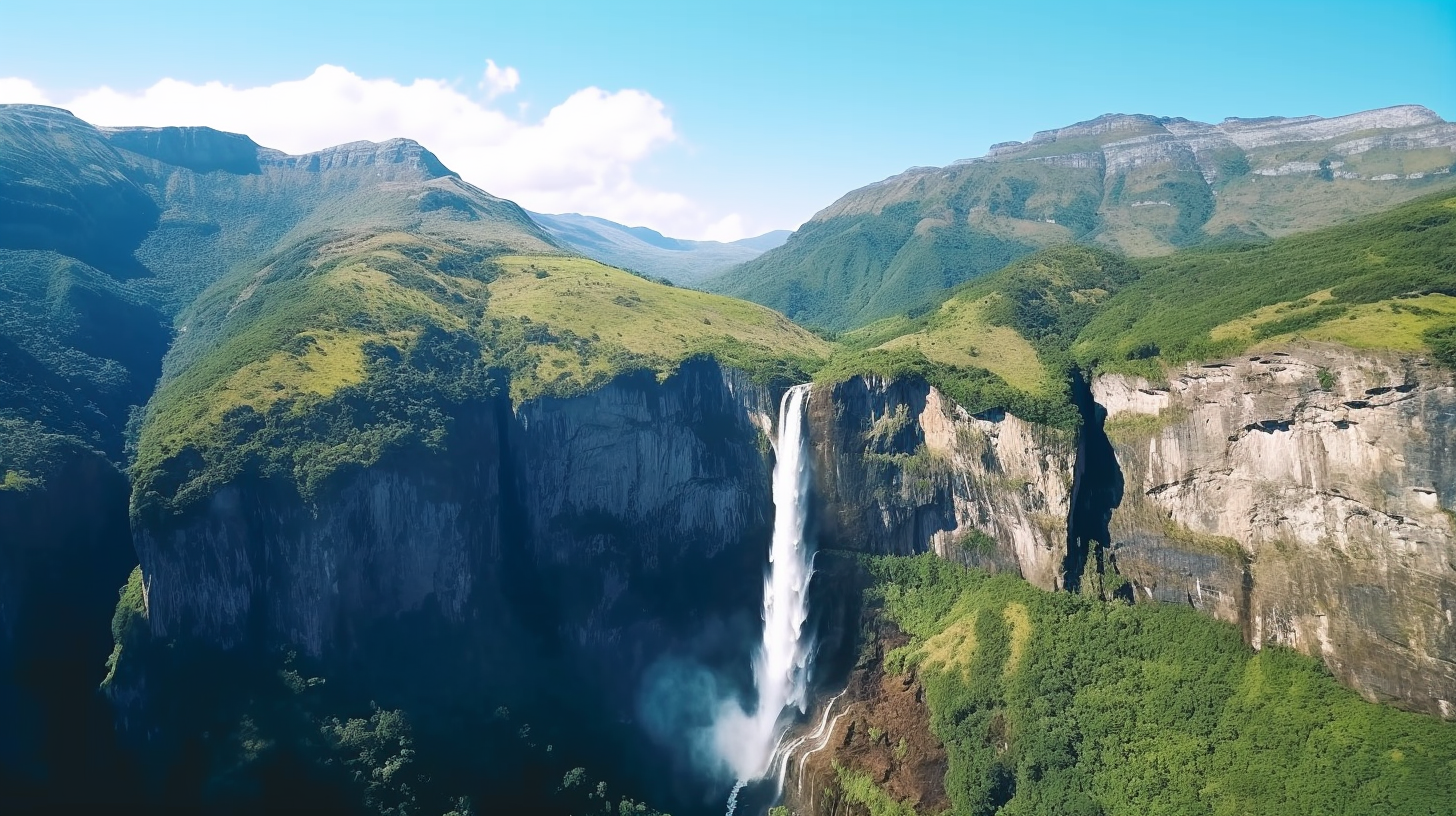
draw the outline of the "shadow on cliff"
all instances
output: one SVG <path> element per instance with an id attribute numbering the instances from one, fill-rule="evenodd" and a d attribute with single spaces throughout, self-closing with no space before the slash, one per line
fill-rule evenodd
<path id="1" fill-rule="evenodd" d="M 1084 574 L 1089 570 L 1100 574 L 1112 566 L 1104 562 L 1104 551 L 1110 542 L 1109 526 L 1113 512 L 1122 502 L 1125 487 L 1123 475 L 1112 444 L 1105 431 L 1106 410 L 1094 401 L 1088 382 L 1079 370 L 1071 373 L 1071 394 L 1082 420 L 1073 479 L 1072 503 L 1068 521 L 1067 551 L 1063 563 L 1063 589 L 1075 592 L 1081 590 Z"/>

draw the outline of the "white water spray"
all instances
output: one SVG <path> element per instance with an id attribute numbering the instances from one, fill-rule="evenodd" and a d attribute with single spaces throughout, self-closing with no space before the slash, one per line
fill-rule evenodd
<path id="1" fill-rule="evenodd" d="M 813 649 L 803 628 L 808 616 L 807 590 L 813 573 L 812 556 L 805 535 L 807 504 L 811 483 L 804 425 L 805 406 L 810 386 L 806 384 L 788 389 L 781 402 L 772 490 L 775 512 L 769 571 L 765 581 L 763 608 L 763 638 L 753 661 L 757 705 L 751 714 L 735 703 L 728 703 L 719 712 L 714 731 L 715 748 L 740 781 L 734 793 L 745 783 L 768 776 L 776 748 L 788 723 L 780 720 L 790 706 L 803 713 L 807 702 L 807 668 Z"/>

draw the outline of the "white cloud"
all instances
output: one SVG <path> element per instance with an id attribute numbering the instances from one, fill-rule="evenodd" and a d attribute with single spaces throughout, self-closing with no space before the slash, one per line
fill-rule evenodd
<path id="1" fill-rule="evenodd" d="M 739 214 L 733 213 L 709 225 L 703 232 L 703 239 L 727 242 L 738 240 L 749 235 Z"/>
<path id="2" fill-rule="evenodd" d="M 576 92 L 533 122 L 519 105 L 515 117 L 488 104 L 494 97 L 514 91 L 521 81 L 517 70 L 488 61 L 481 87 L 483 101 L 442 80 L 417 79 L 406 85 L 391 79 L 366 79 L 340 66 L 322 65 L 306 78 L 257 87 L 239 87 L 214 81 L 202 85 L 166 78 L 139 92 L 121 92 L 103 85 L 66 100 L 50 100 L 35 84 L 20 78 L 0 78 L 0 101 L 56 104 L 97 125 L 203 125 L 249 135 L 258 143 L 297 154 L 356 140 L 377 141 L 402 136 L 422 143 L 465 179 L 493 193 L 541 212 L 582 212 L 633 225 L 647 225 L 673 236 L 732 240 L 743 236 L 741 219 L 711 214 L 683 194 L 644 186 L 634 178 L 634 168 L 680 138 L 664 103 L 644 91 L 630 89 L 610 92 L 592 86 Z"/>
<path id="3" fill-rule="evenodd" d="M 487 92 L 487 98 L 492 99 L 500 95 L 514 92 L 520 81 L 519 73 L 516 68 L 508 66 L 504 68 L 498 67 L 493 59 L 488 59 L 484 76 L 480 85 L 481 89 Z"/>
<path id="4" fill-rule="evenodd" d="M 17 78 L 6 78 L 0 77 L 0 102 L 19 104 L 50 104 L 42 90 L 28 80 Z"/>

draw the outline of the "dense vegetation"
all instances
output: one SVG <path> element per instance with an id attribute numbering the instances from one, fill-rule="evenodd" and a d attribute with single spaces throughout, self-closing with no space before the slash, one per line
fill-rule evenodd
<path id="1" fill-rule="evenodd" d="M 123 434 L 132 407 L 145 401 L 156 380 L 170 334 L 161 315 L 124 290 L 115 280 L 80 262 L 51 252 L 0 250 L 0 415 L 32 423 L 48 432 L 68 435 L 119 460 L 122 456 Z"/>
<path id="2" fill-rule="evenodd" d="M 480 644 L 456 642 L 454 651 L 411 632 L 391 649 L 402 662 L 369 671 L 364 678 L 332 673 L 291 651 L 247 655 L 196 648 L 181 651 L 172 641 L 154 640 L 148 631 L 139 567 L 122 591 L 112 626 L 116 647 L 103 688 L 112 694 L 145 678 L 155 707 L 144 713 L 152 729 L 146 750 L 166 759 L 162 769 L 153 764 L 141 782 L 143 795 L 186 811 L 238 813 L 269 811 L 406 816 L 417 814 L 456 816 L 503 812 L 555 813 L 592 812 L 626 816 L 662 816 L 601 778 L 600 771 L 581 764 L 583 739 L 571 720 L 536 700 L 540 720 L 492 700 L 492 688 L 465 680 L 467 653 Z M 386 706 L 374 701 L 381 693 L 393 702 Z M 116 701 L 124 709 L 135 701 Z"/>
<path id="3" fill-rule="evenodd" d="M 956 814 L 1044 814 L 1048 816 L 1241 814 L 1280 815 L 1448 814 L 1456 795 L 1456 728 L 1433 718 L 1366 703 L 1336 683 L 1316 660 L 1280 648 L 1251 652 L 1235 628 L 1182 607 L 1124 604 L 1076 594 L 1042 592 L 1013 577 L 988 575 L 929 556 L 869 561 L 877 580 L 870 601 L 914 639 L 888 656 L 887 671 L 915 672 L 925 687 L 932 729 L 946 747 L 950 763 L 945 785 Z"/>
<path id="4" fill-rule="evenodd" d="M 1090 247 L 1063 246 L 1047 249 L 952 291 L 939 306 L 913 317 L 890 318 L 842 336 L 830 362 L 815 375 L 818 380 L 832 381 L 856 374 L 923 377 L 973 413 L 1000 407 L 1030 420 L 1071 430 L 1081 421 L 1069 388 L 1074 362 L 1070 354 L 1071 343 L 1112 294 L 1138 277 L 1136 268 L 1118 255 Z"/>

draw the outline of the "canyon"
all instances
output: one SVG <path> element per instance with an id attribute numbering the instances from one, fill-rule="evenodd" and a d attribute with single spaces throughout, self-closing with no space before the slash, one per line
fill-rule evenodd
<path id="1" fill-rule="evenodd" d="M 943 808 L 952 746 L 936 736 L 925 677 L 895 653 L 919 642 L 874 605 L 876 557 L 927 556 L 1107 609 L 1188 607 L 1256 650 L 1303 652 L 1370 703 L 1456 721 L 1456 452 L 1456 384 L 1428 329 L 1444 330 L 1447 256 L 1394 251 L 1444 246 L 1456 208 L 1434 197 L 1354 235 L 1396 235 L 1371 274 L 1395 282 L 1344 303 L 1324 279 L 1247 306 L 1249 347 L 1235 355 L 1145 342 L 1130 318 L 1098 356 L 1077 358 L 1076 335 L 1122 289 L 1173 271 L 1095 251 L 1037 255 L 962 301 L 926 276 L 953 308 L 841 336 L 814 334 L 762 306 L 664 284 L 575 255 L 517 206 L 467 184 L 414 141 L 361 142 L 295 157 L 207 128 L 96 129 L 55 108 L 0 106 L 1 169 L 23 168 L 0 180 L 0 360 L 0 669 L 0 710 L 20 725 L 0 736 L 1 769 L 22 797 L 91 779 L 121 800 L 198 807 L 367 800 L 516 809 L 559 796 L 563 813 L 629 794 L 678 813 L 719 812 L 734 783 L 776 768 L 789 806 L 806 813 L 849 813 L 836 767 L 850 766 L 897 799 Z M 1413 106 L 1341 118 L 1200 123 L 1115 115 L 993 150 L 988 159 L 946 171 L 1007 181 L 998 164 L 1129 173 L 1167 162 L 1216 185 L 1217 151 L 1336 141 L 1348 160 L 1445 159 L 1452 126 Z M 771 703 L 799 715 L 756 722 L 754 751 L 730 773 L 693 742 L 723 701 L 747 703 L 782 679 Z M 793 615 L 766 606 L 776 523 L 791 492 L 795 553 L 813 557 L 790 579 Z M 1401 324 L 1400 347 L 1259 331 L 1294 320 L 1327 332 L 1335 316 L 1363 328 L 1376 312 Z M 774 489 L 787 393 L 803 448 L 792 491 Z M 1369 210 L 1447 183 L 1404 177 Z M 793 648 L 767 649 L 765 619 L 795 629 Z M 1016 220 L 1074 202 L 1023 199 Z M 1232 256 L 1303 246 L 1285 241 L 1226 250 Z M 744 806 L 766 807 L 779 793 L 748 787 Z M 1264 163 L 1238 177 L 1311 173 Z M 882 719 L 901 731 L 897 745 L 868 735 Z M 1000 625 L 1011 641 L 1029 626 L 1011 610 Z M 1027 308 L 995 318 L 997 302 Z"/>

